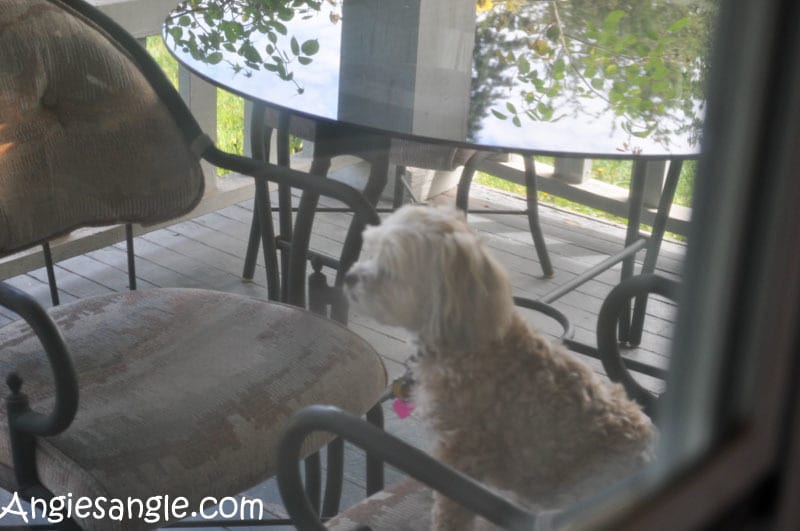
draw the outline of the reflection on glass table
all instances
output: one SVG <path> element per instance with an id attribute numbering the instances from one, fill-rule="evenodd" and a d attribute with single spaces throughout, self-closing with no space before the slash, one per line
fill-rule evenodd
<path id="1" fill-rule="evenodd" d="M 300 114 L 422 138 L 525 152 L 583 154 L 596 156 L 631 155 L 658 157 L 697 154 L 703 113 L 703 86 L 715 1 L 671 2 L 508 1 L 496 2 L 486 10 L 486 2 L 448 0 L 429 5 L 424 2 L 295 1 L 286 3 L 245 0 L 199 0 L 182 3 L 164 23 L 166 45 L 192 70 L 236 92 Z"/>

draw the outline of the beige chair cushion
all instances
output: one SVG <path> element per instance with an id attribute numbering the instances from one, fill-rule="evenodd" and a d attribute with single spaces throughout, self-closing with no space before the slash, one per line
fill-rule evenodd
<path id="1" fill-rule="evenodd" d="M 327 522 L 326 527 L 332 531 L 352 531 L 360 525 L 366 525 L 376 531 L 417 531 L 430 529 L 432 502 L 432 490 L 415 480 L 407 479 L 394 484 L 362 501 Z"/>
<path id="2" fill-rule="evenodd" d="M 55 0 L 3 0 L 0 10 L 0 255 L 7 254 L 85 225 L 104 225 L 125 221 L 151 223 L 171 219 L 190 210 L 202 197 L 204 181 L 198 161 L 169 113 L 141 73 L 123 52 L 99 29 Z"/>
<path id="3" fill-rule="evenodd" d="M 50 311 L 65 338 L 78 376 L 80 400 L 75 422 L 59 436 L 39 440 L 37 458 L 40 480 L 51 492 L 96 497 L 118 498 L 160 495 L 183 496 L 197 504 L 205 496 L 223 496 L 240 492 L 275 472 L 273 449 L 286 416 L 305 406 L 319 403 L 336 405 L 356 414 L 364 414 L 377 400 L 386 387 L 386 373 L 380 358 L 364 340 L 338 324 L 293 307 L 220 292 L 179 289 L 160 289 L 89 298 Z M 49 412 L 53 378 L 39 342 L 23 321 L 0 328 L 0 377 L 15 371 L 24 379 L 23 389 L 36 411 Z M 6 416 L 0 419 L 0 486 L 13 490 Z M 121 527 L 115 522 L 82 521 L 85 528 L 108 530 Z M 322 446 L 326 438 L 324 434 L 310 438 L 307 448 Z"/>
<path id="4" fill-rule="evenodd" d="M 431 514 L 433 503 L 432 489 L 412 479 L 406 479 L 396 483 L 360 502 L 325 523 L 329 531 L 352 531 L 365 524 L 375 531 L 416 531 L 431 529 Z M 551 529 L 553 511 L 541 513 L 533 531 Z M 483 531 L 500 531 L 501 528 L 478 516 L 474 528 Z"/>

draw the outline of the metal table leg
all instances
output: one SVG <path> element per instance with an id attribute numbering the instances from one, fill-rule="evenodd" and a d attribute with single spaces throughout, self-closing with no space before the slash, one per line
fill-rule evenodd
<path id="1" fill-rule="evenodd" d="M 489 156 L 488 152 L 477 151 L 466 162 L 462 170 L 457 189 L 456 204 L 456 208 L 468 213 L 469 192 L 474 175 L 477 170 L 477 165 Z"/>
<path id="2" fill-rule="evenodd" d="M 525 166 L 526 197 L 527 209 L 527 214 L 530 230 L 534 243 L 537 255 L 539 259 L 545 278 L 553 278 L 554 274 L 539 220 L 538 211 L 538 192 L 537 188 L 535 164 L 533 156 L 524 156 Z"/>
<path id="3" fill-rule="evenodd" d="M 250 118 L 251 127 L 250 134 L 252 157 L 257 160 L 268 162 L 270 149 L 272 128 L 267 128 L 264 122 L 266 110 L 266 106 L 259 102 L 254 102 Z M 261 209 L 264 203 L 264 193 L 266 193 L 266 186 L 260 191 L 257 185 L 254 197 L 254 214 L 252 219 L 242 276 L 244 281 L 252 281 L 254 275 L 261 234 L 261 228 L 259 222 Z M 284 131 L 279 130 L 277 134 L 289 134 Z"/>
<path id="4" fill-rule="evenodd" d="M 538 195 L 535 166 L 533 156 L 525 156 L 526 208 L 526 213 L 536 252 L 545 278 L 553 278 L 554 274 L 539 220 L 538 211 Z M 479 151 L 472 155 L 464 166 L 457 188 L 456 207 L 468 213 L 469 190 L 478 165 L 491 154 Z M 489 210 L 485 213 L 515 214 L 518 212 Z"/>
<path id="5" fill-rule="evenodd" d="M 632 175 L 630 188 L 628 221 L 625 245 L 627 247 L 634 243 L 640 236 L 641 215 L 643 204 L 647 161 L 638 159 L 633 161 Z M 621 341 L 628 341 L 630 328 L 630 303 L 623 306 L 619 323 L 619 337 Z M 635 261 L 635 256 L 631 255 L 625 258 L 622 262 L 621 281 L 633 276 Z"/>
<path id="6" fill-rule="evenodd" d="M 661 245 L 665 232 L 670 210 L 681 171 L 683 160 L 673 158 L 670 162 L 668 171 L 659 203 L 645 255 L 641 273 L 646 274 L 654 272 Z M 642 337 L 647 301 L 647 296 L 641 296 L 636 299 L 628 337 L 628 343 L 633 346 L 639 346 Z"/>

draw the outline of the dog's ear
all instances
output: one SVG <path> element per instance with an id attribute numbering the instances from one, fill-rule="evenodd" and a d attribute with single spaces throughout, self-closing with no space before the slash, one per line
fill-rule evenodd
<path id="1" fill-rule="evenodd" d="M 502 335 L 507 327 L 513 312 L 513 304 L 509 282 L 505 270 L 487 251 L 480 241 L 470 232 L 457 231 L 444 235 L 438 250 L 439 259 L 438 285 L 431 288 L 438 291 L 433 298 L 433 305 L 429 327 L 423 335 L 441 347 L 460 350 L 480 347 Z"/>

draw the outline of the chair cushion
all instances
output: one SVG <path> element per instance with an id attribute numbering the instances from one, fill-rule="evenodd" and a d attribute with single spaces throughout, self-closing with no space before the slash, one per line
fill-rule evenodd
<path id="1" fill-rule="evenodd" d="M 297 409 L 316 403 L 333 404 L 360 415 L 376 403 L 386 385 L 386 372 L 379 357 L 367 342 L 337 323 L 293 307 L 221 292 L 181 289 L 156 289 L 89 298 L 51 310 L 73 359 L 80 390 L 79 409 L 71 426 L 60 435 L 38 441 L 37 464 L 41 482 L 53 492 L 95 497 L 144 499 L 153 495 L 184 496 L 196 505 L 204 496 L 224 496 L 242 491 L 274 473 L 273 449 L 285 418 Z M 53 378 L 38 340 L 23 321 L 0 328 L 0 377 L 15 371 L 24 379 L 23 389 L 36 411 L 49 412 Z M 3 414 L 0 429 L 0 478 L 12 475 L 6 418 Z M 81 523 L 88 529 L 114 529 L 119 523 L 89 520 Z M 326 440 L 324 433 L 309 440 L 307 450 L 320 447 Z"/>
<path id="2" fill-rule="evenodd" d="M 325 526 L 332 531 L 351 531 L 361 525 L 366 525 L 375 530 L 386 531 L 416 531 L 430 529 L 432 502 L 432 493 L 431 489 L 413 479 L 407 479 L 396 483 L 360 502 L 328 521 Z"/>
<path id="3" fill-rule="evenodd" d="M 326 522 L 326 527 L 331 531 L 352 531 L 362 526 L 367 526 L 376 531 L 413 531 L 431 529 L 431 515 L 433 504 L 432 489 L 413 479 L 406 479 L 396 483 L 358 503 Z M 560 527 L 556 523 L 561 511 L 556 510 L 538 511 L 534 525 L 529 531 L 551 531 Z M 477 517 L 472 528 L 484 531 L 501 531 L 500 527 L 481 517 Z"/>
<path id="4" fill-rule="evenodd" d="M 205 182 L 197 158 L 167 108 L 126 53 L 116 46 L 103 31 L 56 0 L 3 0 L 0 12 L 0 255 L 8 254 L 82 226 L 130 222 L 153 223 L 174 218 L 192 209 L 202 197 Z"/>

